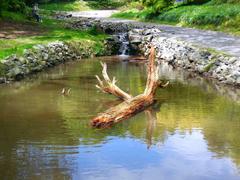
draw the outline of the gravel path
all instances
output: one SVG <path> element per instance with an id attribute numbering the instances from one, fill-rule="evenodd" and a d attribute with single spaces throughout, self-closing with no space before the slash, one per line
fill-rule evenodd
<path id="1" fill-rule="evenodd" d="M 201 46 L 201 47 L 214 49 L 218 51 L 221 51 L 225 53 L 233 56 L 240 57 L 240 38 L 239 36 L 235 36 L 229 35 L 225 33 L 212 31 L 200 30 L 197 29 L 180 27 L 168 25 L 162 25 L 150 23 L 140 22 L 135 21 L 131 20 L 123 20 L 110 18 L 111 15 L 117 11 L 113 10 L 99 10 L 97 11 L 72 12 L 70 13 L 75 17 L 85 17 L 100 18 L 104 18 L 105 21 L 116 21 L 141 25 L 145 27 L 154 27 L 158 28 L 163 31 L 166 36 L 175 37 L 182 40 Z"/>

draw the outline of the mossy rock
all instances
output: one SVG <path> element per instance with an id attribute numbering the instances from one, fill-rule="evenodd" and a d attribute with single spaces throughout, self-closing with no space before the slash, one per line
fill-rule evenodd
<path id="1" fill-rule="evenodd" d="M 6 66 L 4 64 L 0 63 L 0 76 L 5 76 L 6 74 Z"/>
<path id="2" fill-rule="evenodd" d="M 204 67 L 204 72 L 209 72 L 211 70 L 215 63 L 215 61 L 208 64 L 208 65 Z"/>

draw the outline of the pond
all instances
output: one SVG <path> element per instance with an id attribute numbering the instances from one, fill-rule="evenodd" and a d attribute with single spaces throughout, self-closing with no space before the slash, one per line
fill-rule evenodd
<path id="1" fill-rule="evenodd" d="M 167 66 L 162 66 L 160 70 L 161 78 L 170 81 L 169 87 L 157 91 L 156 98 L 157 102 L 153 106 L 131 118 L 107 129 L 92 129 L 89 124 L 90 120 L 99 113 L 121 102 L 113 96 L 98 91 L 95 86 L 97 82 L 94 76 L 101 73 L 101 66 L 98 60 L 106 60 L 109 68 L 109 75 L 117 77 L 119 86 L 134 95 L 140 94 L 145 89 L 146 75 L 146 66 L 142 63 L 137 63 L 129 61 L 123 61 L 117 57 L 108 57 L 104 58 L 97 58 L 65 64 L 36 75 L 29 79 L 0 87 L 0 179 L 85 179 L 132 180 L 149 179 L 153 180 L 166 179 L 174 180 L 185 179 L 240 179 L 240 114 L 239 89 L 225 90 L 213 84 L 193 75 L 174 70 Z M 71 89 L 70 96 L 62 96 L 61 92 L 63 88 Z"/>

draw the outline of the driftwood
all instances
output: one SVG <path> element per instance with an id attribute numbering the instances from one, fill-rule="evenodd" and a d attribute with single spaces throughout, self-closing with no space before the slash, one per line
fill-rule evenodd
<path id="1" fill-rule="evenodd" d="M 68 90 L 64 88 L 63 88 L 61 92 L 62 95 L 65 96 L 69 96 L 71 91 L 71 88 L 68 89 Z"/>
<path id="2" fill-rule="evenodd" d="M 103 68 L 102 73 L 104 81 L 99 78 L 99 76 L 96 76 L 100 84 L 95 86 L 102 91 L 116 96 L 124 101 L 118 105 L 107 110 L 91 120 L 91 125 L 98 128 L 107 127 L 111 126 L 112 124 L 120 122 L 120 121 L 128 118 L 145 109 L 154 103 L 154 97 L 157 87 L 164 87 L 168 85 L 168 83 L 163 85 L 159 80 L 158 69 L 155 64 L 155 50 L 152 46 L 150 53 L 148 67 L 148 74 L 146 86 L 145 91 L 141 94 L 134 97 L 120 89 L 116 84 L 117 80 L 114 76 L 112 81 L 107 74 L 107 65 L 104 63 L 102 63 Z"/>

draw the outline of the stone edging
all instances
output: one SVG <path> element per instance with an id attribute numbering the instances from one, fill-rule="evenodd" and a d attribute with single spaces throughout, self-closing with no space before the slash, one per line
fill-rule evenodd
<path id="1" fill-rule="evenodd" d="M 129 39 L 131 46 L 131 48 L 135 51 L 141 52 L 143 55 L 148 56 L 150 46 L 153 45 L 156 47 L 156 52 L 159 62 L 165 62 L 173 66 L 182 68 L 203 75 L 208 78 L 213 78 L 217 80 L 222 83 L 227 84 L 233 85 L 240 86 L 240 58 L 227 55 L 213 50 L 200 47 L 194 44 L 188 43 L 182 40 L 176 39 L 173 34 L 170 35 L 165 32 L 163 32 L 158 28 L 152 24 L 133 23 L 109 19 L 87 18 L 71 18 L 65 22 L 69 22 L 65 25 L 70 28 L 77 29 L 86 29 L 94 27 L 106 33 L 114 34 L 124 32 L 128 32 Z"/>
<path id="2" fill-rule="evenodd" d="M 232 57 L 227 55 L 215 52 L 211 52 L 211 50 L 198 47 L 190 43 L 184 42 L 173 37 L 171 38 L 162 36 L 160 30 L 156 29 L 134 29 L 129 32 L 129 39 L 131 44 L 133 48 L 139 49 L 145 56 L 149 56 L 149 48 L 152 44 L 156 49 L 156 56 L 160 63 L 163 62 L 167 63 L 175 67 L 178 67 L 201 74 L 207 77 L 216 79 L 222 83 L 240 86 L 240 59 L 236 57 Z"/>
<path id="3" fill-rule="evenodd" d="M 167 36 L 165 32 L 162 32 L 157 28 L 152 25 L 148 25 L 139 23 L 132 24 L 128 22 L 123 22 L 92 18 L 73 18 L 65 21 L 68 28 L 79 29 L 87 29 L 95 27 L 100 30 L 106 33 L 113 34 L 127 32 L 131 48 L 136 51 L 140 52 L 148 57 L 150 45 L 154 45 L 156 49 L 156 55 L 160 63 L 162 62 L 167 63 L 175 67 L 179 67 L 186 70 L 195 72 L 209 78 L 217 79 L 221 83 L 240 86 L 240 57 L 234 57 L 207 49 L 202 48 L 190 43 L 171 37 Z M 0 83 L 9 80 L 18 80 L 29 74 L 40 71 L 46 68 L 71 60 L 93 55 L 93 52 L 86 52 L 86 49 L 79 51 L 79 48 L 63 42 L 57 42 L 46 45 L 39 45 L 34 47 L 33 50 L 26 50 L 22 57 L 11 56 L 0 63 L 4 66 L 6 76 L 4 78 L 0 78 Z M 101 55 L 116 54 L 116 50 L 119 45 L 119 40 L 116 38 L 108 38 L 107 43 L 108 47 L 106 51 L 112 51 Z"/>
<path id="4" fill-rule="evenodd" d="M 109 55 L 113 53 L 111 48 L 113 47 L 110 41 L 109 44 L 105 44 L 103 48 L 105 48 L 103 54 L 96 54 L 93 49 L 96 44 L 87 44 L 83 42 L 63 42 L 59 41 L 57 42 L 53 42 L 46 45 L 37 45 L 33 46 L 33 48 L 25 50 L 21 56 L 12 55 L 6 58 L 0 62 L 0 66 L 2 75 L 0 73 L 0 83 L 5 83 L 11 81 L 23 79 L 26 76 L 33 73 L 42 71 L 43 70 L 71 60 L 77 60 L 93 56 L 102 55 Z"/>

